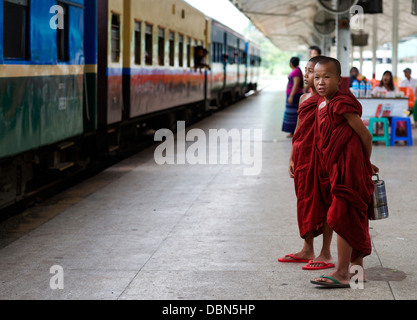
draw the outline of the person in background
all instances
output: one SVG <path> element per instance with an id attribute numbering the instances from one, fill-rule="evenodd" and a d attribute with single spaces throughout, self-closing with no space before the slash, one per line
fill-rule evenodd
<path id="1" fill-rule="evenodd" d="M 417 79 L 415 79 L 411 77 L 412 71 L 410 68 L 406 68 L 404 71 L 405 79 L 401 82 L 400 87 L 411 87 L 413 90 L 415 94 L 416 97 L 417 95 Z"/>
<path id="2" fill-rule="evenodd" d="M 358 75 L 359 77 L 359 72 L 358 68 L 354 67 L 350 70 L 350 87 L 352 87 L 355 80 L 359 82 Z"/>
<path id="3" fill-rule="evenodd" d="M 322 54 L 322 50 L 317 46 L 311 46 L 309 49 L 309 57 L 310 59 L 315 57 L 317 56 L 321 56 Z"/>
<path id="4" fill-rule="evenodd" d="M 286 138 L 292 138 L 295 131 L 297 125 L 298 113 L 299 102 L 301 97 L 304 93 L 303 88 L 303 74 L 299 67 L 300 60 L 297 56 L 290 59 L 290 66 L 292 70 L 289 76 L 289 81 L 287 87 L 287 98 L 283 124 L 282 131 L 290 134 Z"/>
<path id="5" fill-rule="evenodd" d="M 417 80 L 411 77 L 412 71 L 410 68 L 406 68 L 403 72 L 404 72 L 405 78 L 402 82 L 401 81 L 400 87 L 410 87 L 414 89 L 417 87 Z"/>
<path id="6" fill-rule="evenodd" d="M 206 65 L 206 60 L 205 60 L 208 54 L 208 50 L 201 46 L 197 46 L 196 48 L 195 46 L 195 55 L 194 60 L 195 66 L 193 67 L 197 70 L 198 69 L 200 70 L 205 68 L 209 70 L 211 70 L 210 66 L 207 63 Z"/>
<path id="7" fill-rule="evenodd" d="M 403 70 L 405 77 L 405 79 L 401 81 L 400 87 L 405 88 L 403 87 L 407 87 L 412 88 L 414 95 L 414 97 L 417 97 L 417 80 L 411 77 L 412 70 L 409 68 L 405 68 L 407 69 Z M 416 106 L 409 108 L 410 117 L 413 113 L 414 115 L 414 120 L 416 117 Z M 416 102 L 417 104 L 417 99 Z"/>
<path id="8" fill-rule="evenodd" d="M 322 56 L 322 51 L 318 46 L 312 45 L 314 46 L 310 46 L 309 51 L 309 59 L 316 58 L 314 57 Z M 311 93 L 312 89 L 308 84 L 306 84 L 304 90 L 305 93 Z"/>
<path id="9" fill-rule="evenodd" d="M 373 91 L 372 90 L 372 95 L 373 97 L 394 98 L 400 93 L 399 89 L 394 85 L 393 74 L 389 71 L 385 71 L 379 86 L 375 87 Z"/>

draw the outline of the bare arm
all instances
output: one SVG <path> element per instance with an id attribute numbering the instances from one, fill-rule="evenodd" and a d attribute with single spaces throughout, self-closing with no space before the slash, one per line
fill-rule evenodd
<path id="1" fill-rule="evenodd" d="M 290 178 L 292 178 L 293 180 L 295 171 L 293 156 L 294 154 L 294 151 L 292 147 L 289 163 L 289 172 Z M 299 118 L 297 120 L 297 124 L 296 131 L 300 123 Z"/>
<path id="2" fill-rule="evenodd" d="M 290 178 L 292 178 L 293 180 L 295 171 L 294 165 L 293 154 L 293 150 L 292 148 L 289 164 L 289 172 Z"/>
<path id="3" fill-rule="evenodd" d="M 362 142 L 365 152 L 369 159 L 371 158 L 372 150 L 372 136 L 369 131 L 363 123 L 362 120 L 358 114 L 354 113 L 345 113 L 344 116 L 348 123 L 352 128 L 359 136 Z M 372 163 L 373 174 L 377 174 L 380 171 L 378 167 L 373 164 Z"/>
<path id="4" fill-rule="evenodd" d="M 301 78 L 299 77 L 294 77 L 293 80 L 294 82 L 292 90 L 290 94 L 290 96 L 288 100 L 289 104 L 291 104 L 293 103 L 293 99 L 301 83 Z"/>

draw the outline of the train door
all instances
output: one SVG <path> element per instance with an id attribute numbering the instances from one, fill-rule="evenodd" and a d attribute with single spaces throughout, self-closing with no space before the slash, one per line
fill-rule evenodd
<path id="1" fill-rule="evenodd" d="M 241 39 L 237 38 L 237 48 L 235 52 L 235 61 L 237 69 L 237 85 L 239 86 L 241 84 L 240 81 L 240 65 L 241 61 L 240 56 L 240 40 Z"/>
<path id="2" fill-rule="evenodd" d="M 205 72 L 204 98 L 205 104 L 205 111 L 208 111 L 209 106 L 210 98 L 209 98 L 211 90 L 211 83 L 209 80 L 211 77 L 212 72 L 206 69 Z M 210 20 L 206 19 L 205 28 L 205 49 L 206 47 L 209 51 L 211 47 L 211 25 Z M 210 64 L 210 61 L 213 61 L 212 58 L 214 56 L 214 52 L 212 51 L 208 60 L 207 61 L 208 64 Z"/>
<path id="3" fill-rule="evenodd" d="M 244 61 L 243 62 L 245 66 L 245 86 L 247 86 L 250 82 L 249 77 L 250 79 L 249 71 L 249 67 L 248 63 L 250 54 L 249 51 L 249 42 L 245 42 L 244 58 L 243 56 Z"/>
<path id="4" fill-rule="evenodd" d="M 228 53 L 229 55 L 228 48 L 228 41 L 227 32 L 224 32 L 224 46 L 223 65 L 224 79 L 223 88 L 226 88 L 227 82 L 227 75 L 228 77 L 227 70 L 227 66 L 229 58 Z"/>
<path id="5" fill-rule="evenodd" d="M 85 2 L 84 31 L 85 64 L 85 80 L 84 89 L 85 93 L 84 104 L 84 124 L 85 132 L 91 132 L 97 130 L 97 54 L 97 0 L 91 0 Z"/>
<path id="6" fill-rule="evenodd" d="M 116 124 L 122 120 L 123 106 L 123 57 L 122 53 L 123 45 L 123 0 L 100 0 L 98 3 L 98 104 L 99 108 L 98 121 L 98 126 L 107 127 Z"/>

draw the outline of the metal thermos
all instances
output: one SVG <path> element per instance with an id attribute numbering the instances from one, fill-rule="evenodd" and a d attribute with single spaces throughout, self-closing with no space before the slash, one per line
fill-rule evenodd
<path id="1" fill-rule="evenodd" d="M 377 179 L 373 181 L 375 185 L 375 191 L 373 197 L 373 204 L 374 208 L 371 214 L 370 219 L 371 220 L 380 220 L 385 219 L 389 217 L 389 213 L 388 208 L 386 191 L 385 184 L 385 182 L 379 179 L 379 175 L 378 174 L 376 175 Z"/>

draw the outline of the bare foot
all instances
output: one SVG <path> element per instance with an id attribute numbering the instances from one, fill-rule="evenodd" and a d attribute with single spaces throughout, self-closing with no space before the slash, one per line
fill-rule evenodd
<path id="1" fill-rule="evenodd" d="M 335 273 L 332 273 L 322 277 L 314 278 L 313 281 L 317 283 L 321 283 L 325 285 L 332 285 L 336 284 L 347 285 L 345 286 L 350 285 L 350 280 L 349 275 L 343 275 L 337 272 L 333 272 Z"/>
<path id="2" fill-rule="evenodd" d="M 302 252 L 301 250 L 301 252 L 294 254 L 290 254 L 285 256 L 285 257 L 278 259 L 279 262 L 307 262 L 313 259 L 314 259 L 314 254 L 310 253 Z"/>
<path id="3" fill-rule="evenodd" d="M 333 259 L 331 255 L 321 255 L 317 257 L 311 260 L 313 261 L 309 263 L 309 266 L 312 267 L 316 268 L 324 266 L 323 265 L 322 261 L 323 262 L 327 265 L 334 265 Z M 318 263 L 315 263 L 316 262 Z"/>

